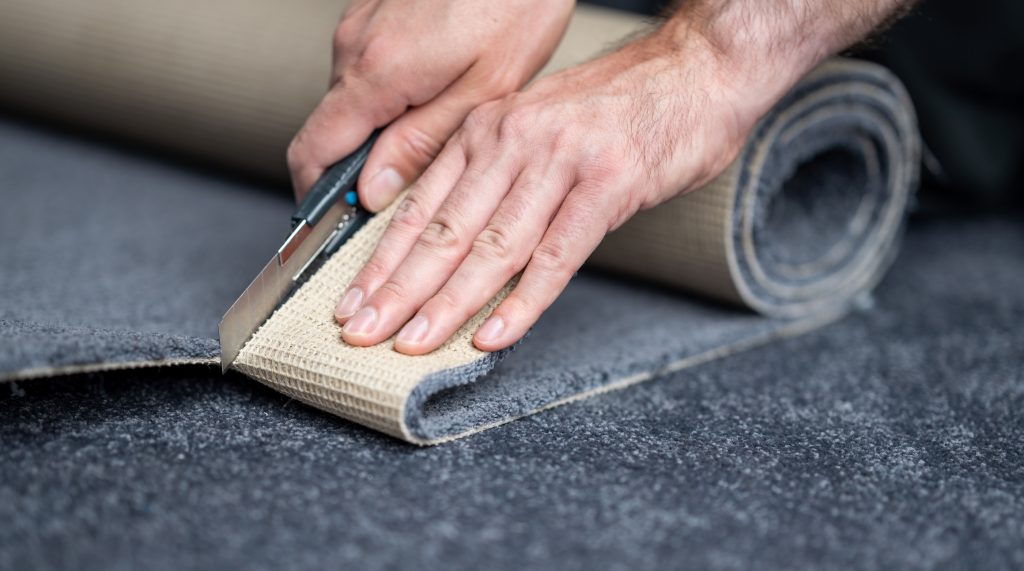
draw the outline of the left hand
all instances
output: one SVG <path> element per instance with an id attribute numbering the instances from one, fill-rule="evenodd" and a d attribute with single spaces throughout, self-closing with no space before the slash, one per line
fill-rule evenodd
<path id="1" fill-rule="evenodd" d="M 367 346 L 382 342 L 400 330 L 394 349 L 407 354 L 425 354 L 439 347 L 497 294 L 510 279 L 522 271 L 518 284 L 474 335 L 474 345 L 487 352 L 502 349 L 519 340 L 560 293 L 605 235 L 639 211 L 705 184 L 729 166 L 756 120 L 786 88 L 749 84 L 753 74 L 731 72 L 709 44 L 694 32 L 681 43 L 655 34 L 604 57 L 538 81 L 526 90 L 476 108 L 408 193 L 370 259 L 340 301 L 335 314 L 348 344 Z"/>

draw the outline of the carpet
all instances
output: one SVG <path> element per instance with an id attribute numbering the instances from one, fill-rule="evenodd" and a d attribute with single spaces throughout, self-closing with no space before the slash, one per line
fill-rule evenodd
<path id="1" fill-rule="evenodd" d="M 220 354 L 215 332 L 218 319 L 278 246 L 293 205 L 287 196 L 248 182 L 240 182 L 153 158 L 123 147 L 111 147 L 41 129 L 9 118 L 0 122 L 0 185 L 3 189 L 0 259 L 5 269 L 0 277 L 0 374 L 41 375 L 73 366 L 108 363 L 209 361 Z"/>
<path id="2" fill-rule="evenodd" d="M 840 316 L 881 278 L 895 253 L 906 205 L 916 183 L 919 146 L 912 108 L 899 82 L 881 67 L 837 59 L 814 70 L 760 122 L 734 164 L 705 188 L 641 214 L 607 238 L 592 258 L 593 264 L 754 309 L 775 319 L 755 320 L 734 310 L 681 299 L 671 310 L 672 296 L 648 296 L 628 286 L 587 297 L 593 287 L 583 278 L 560 302 L 564 322 L 535 332 L 536 339 L 558 339 L 530 358 L 512 354 L 508 361 L 563 361 L 557 375 L 543 367 L 485 376 L 505 354 L 484 354 L 471 345 L 472 326 L 486 317 L 486 309 L 437 351 L 417 359 L 395 353 L 386 345 L 362 349 L 343 344 L 329 307 L 372 249 L 386 222 L 379 218 L 365 227 L 262 326 L 234 363 L 242 372 L 305 402 L 418 444 L 436 444 L 560 404 L 816 327 Z M 0 263 L 20 270 L 0 288 L 0 332 L 8 347 L 0 352 L 0 378 L 22 378 L 76 370 L 211 362 L 217 357 L 213 335 L 196 332 L 223 312 L 211 291 L 238 280 L 240 265 L 219 262 L 225 258 L 249 259 L 267 236 L 284 237 L 280 223 L 257 224 L 279 207 L 224 195 L 221 182 L 178 196 L 173 188 L 186 182 L 179 174 L 151 183 L 137 165 L 121 173 L 115 156 L 100 162 L 11 137 L 3 181 L 17 195 L 3 220 L 6 248 L 0 251 Z M 13 1 L 0 30 L 0 104 L 107 132 L 268 177 L 280 176 L 282 147 L 322 92 L 331 27 L 342 5 L 319 0 L 286 7 L 272 1 L 176 2 L 101 0 L 86 7 L 65 0 Z M 612 11 L 580 7 L 546 72 L 586 59 L 644 25 L 640 19 Z M 580 360 L 574 343 L 605 344 L 611 361 Z M 55 221 L 60 227 L 62 256 L 52 256 L 48 232 Z M 587 306 L 596 303 L 616 308 L 596 313 Z M 41 160 L 61 165 L 59 169 L 40 168 Z M 261 237 L 247 242 L 246 230 Z"/>
<path id="3" fill-rule="evenodd" d="M 1018 569 L 1024 566 L 1024 331 L 1024 215 L 995 216 L 912 220 L 902 255 L 878 289 L 872 308 L 804 336 L 708 363 L 611 395 L 595 397 L 437 448 L 416 448 L 299 404 L 236 374 L 222 377 L 212 368 L 155 369 L 7 384 L 0 393 L 0 569 L 277 569 L 281 568 L 608 569 Z M 614 280 L 590 274 L 594 287 L 616 287 Z M 604 346 L 580 347 L 601 360 Z"/>
<path id="4" fill-rule="evenodd" d="M 472 322 L 440 349 L 421 358 L 399 355 L 386 344 L 368 349 L 344 345 L 332 313 L 337 297 L 371 251 L 386 222 L 386 212 L 365 226 L 267 321 L 240 354 L 236 364 L 243 372 L 302 401 L 417 444 L 436 444 L 577 399 L 624 386 L 788 335 L 795 335 L 837 318 L 877 282 L 893 257 L 916 172 L 917 141 L 910 109 L 898 84 L 879 67 L 835 60 L 813 72 L 762 121 L 734 166 L 708 187 L 643 214 L 612 235 L 594 257 L 601 266 L 662 281 L 758 309 L 774 320 L 679 295 L 652 295 L 624 281 L 608 289 L 578 279 L 552 312 L 560 319 L 544 321 L 524 348 L 508 358 L 509 364 L 485 376 L 505 354 L 483 354 L 471 346 Z M 208 186 L 156 166 L 147 178 L 145 161 L 46 141 L 34 133 L 8 129 L 0 176 L 13 191 L 12 209 L 5 211 L 0 262 L 19 271 L 0 285 L 0 329 L 0 377 L 24 378 L 75 370 L 210 362 L 218 356 L 216 341 L 197 332 L 202 321 L 210 332 L 227 303 L 212 307 L 211 288 L 244 280 L 232 272 L 243 267 L 218 260 L 251 258 L 274 248 L 257 249 L 275 225 L 249 222 L 269 218 L 284 205 L 265 198 L 250 202 L 217 179 Z M 596 360 L 578 347 L 596 344 L 606 346 L 605 359 Z M 55 224 L 64 242 L 55 244 L 48 234 Z M 538 367 L 533 364 L 557 361 L 561 367 Z"/>

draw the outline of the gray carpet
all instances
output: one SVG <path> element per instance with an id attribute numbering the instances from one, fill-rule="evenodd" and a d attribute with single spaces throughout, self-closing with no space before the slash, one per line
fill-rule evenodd
<path id="1" fill-rule="evenodd" d="M 152 159 L 147 155 L 35 127 L 0 116 L 0 187 L 3 191 L 0 218 L 0 351 L 0 373 L 40 367 L 56 367 L 107 360 L 126 361 L 217 356 L 216 327 L 220 316 L 270 257 L 287 231 L 292 205 L 288 197 L 258 186 Z"/>
<path id="2" fill-rule="evenodd" d="M 898 83 L 880 67 L 834 60 L 809 75 L 762 120 L 736 164 L 711 195 L 725 198 L 735 212 L 727 216 L 713 202 L 677 202 L 620 230 L 606 259 L 628 260 L 633 274 L 663 278 L 738 299 L 776 319 L 670 292 L 582 276 L 573 283 L 533 331 L 532 338 L 487 376 L 502 354 L 481 357 L 463 367 L 432 373 L 409 394 L 376 391 L 368 380 L 339 390 L 336 383 L 307 382 L 302 363 L 337 347 L 337 330 L 325 330 L 321 345 L 300 342 L 306 355 L 280 349 L 298 346 L 279 318 L 264 331 L 274 367 L 242 358 L 239 369 L 303 401 L 350 418 L 362 418 L 384 401 L 401 403 L 389 432 L 415 442 L 435 442 L 526 415 L 550 405 L 625 382 L 817 327 L 843 313 L 877 282 L 893 257 L 908 196 L 916 180 L 918 144 L 910 107 Z M 11 190 L 0 216 L 0 266 L 18 269 L 0 281 L 0 380 L 152 360 L 208 360 L 218 357 L 215 324 L 231 299 L 287 233 L 288 193 L 273 194 L 74 138 L 0 120 L 0 185 Z M 327 376 L 351 380 L 369 370 L 338 370 Z M 323 272 L 317 280 L 337 292 L 345 285 Z M 704 229 L 701 237 L 669 232 L 678 226 Z M 384 387 L 397 382 L 384 372 L 378 381 Z M 725 235 L 730 247 L 706 238 Z M 355 352 L 346 365 L 366 361 Z M 694 268 L 707 270 L 707 276 L 693 276 Z"/>
<path id="3" fill-rule="evenodd" d="M 288 195 L 161 161 L 146 155 L 22 123 L 0 120 L 0 186 L 9 189 L 0 218 L 0 267 L 15 269 L 0 275 L 0 377 L 81 365 L 219 357 L 216 328 L 221 315 L 286 237 L 293 204 Z M 411 398 L 426 405 L 412 408 L 408 424 L 422 438 L 434 438 L 517 416 L 540 406 L 626 377 L 658 370 L 678 360 L 729 346 L 762 341 L 795 324 L 663 290 L 585 275 L 576 279 L 521 346 L 492 372 L 470 385 L 438 391 L 433 383 L 446 384 L 444 374 L 423 383 Z M 490 369 L 491 362 L 479 361 L 472 369 Z"/>
<path id="4" fill-rule="evenodd" d="M 1006 216 L 914 220 L 905 251 L 869 309 L 816 332 L 513 423 L 446 446 L 420 450 L 302 406 L 239 376 L 222 377 L 205 368 L 116 373 L 0 385 L 0 568 L 301 569 L 341 568 L 556 569 L 751 568 L 1010 569 L 1024 567 L 1024 329 L 1024 218 Z M 625 287 L 611 279 L 590 275 L 594 289 Z M 589 346 L 596 361 L 607 357 L 611 344 Z"/>

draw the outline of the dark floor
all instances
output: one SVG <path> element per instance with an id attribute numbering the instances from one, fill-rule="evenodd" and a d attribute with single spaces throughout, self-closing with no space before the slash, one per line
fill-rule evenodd
<path id="1" fill-rule="evenodd" d="M 914 221 L 905 252 L 878 293 L 875 307 L 819 331 L 548 412 L 455 443 L 421 450 L 309 409 L 235 375 L 224 378 L 204 369 L 133 372 L 0 386 L 0 569 L 54 568 L 247 569 L 301 568 L 577 569 L 804 569 L 1020 569 L 1024 563 L 1024 218 Z"/>

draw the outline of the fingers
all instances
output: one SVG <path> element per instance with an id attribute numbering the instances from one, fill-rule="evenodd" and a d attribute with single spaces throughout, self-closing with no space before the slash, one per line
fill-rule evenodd
<path id="1" fill-rule="evenodd" d="M 466 168 L 466 155 L 458 142 L 452 141 L 442 151 L 436 160 L 410 189 L 396 211 L 370 259 L 353 280 L 335 308 L 335 319 L 343 325 L 363 304 L 394 272 L 409 253 L 413 246 Z"/>
<path id="2" fill-rule="evenodd" d="M 471 248 L 474 240 L 494 213 L 512 185 L 514 173 L 511 156 L 495 157 L 484 155 L 472 158 L 461 178 L 425 227 L 406 257 L 388 279 L 370 296 L 359 310 L 347 322 L 341 333 L 346 342 L 361 346 L 376 344 L 390 337 L 429 299 L 434 296 L 461 263 Z"/>
<path id="3" fill-rule="evenodd" d="M 364 141 L 377 126 L 382 125 L 405 109 L 405 104 L 401 97 L 384 92 L 374 97 L 365 83 L 353 81 L 331 89 L 308 118 L 289 146 L 287 156 L 293 187 L 297 198 L 301 199 L 326 168 L 351 153 Z"/>
<path id="4" fill-rule="evenodd" d="M 495 351 L 508 347 L 523 337 L 529 329 L 562 292 L 576 271 L 580 268 L 608 231 L 608 227 L 601 213 L 607 211 L 610 205 L 601 199 L 612 193 L 590 192 L 577 186 L 567 197 L 544 237 L 534 251 L 527 266 L 514 290 L 492 313 L 476 333 L 473 340 L 475 346 L 484 351 Z"/>
<path id="5" fill-rule="evenodd" d="M 487 90 L 480 87 L 484 83 L 476 79 L 471 68 L 463 77 L 432 100 L 420 106 L 408 110 L 384 131 L 369 156 L 358 183 L 362 203 L 369 211 L 378 212 L 387 207 L 433 160 L 445 143 L 457 129 L 471 110 L 492 96 Z"/>
<path id="6" fill-rule="evenodd" d="M 522 173 L 516 183 L 482 232 L 477 236 L 467 257 L 437 294 L 424 304 L 413 319 L 399 332 L 395 344 L 396 351 L 414 355 L 428 353 L 439 347 L 495 296 L 508 281 L 525 266 L 572 183 L 568 176 L 558 172 L 552 164 L 542 169 L 536 169 Z"/>

